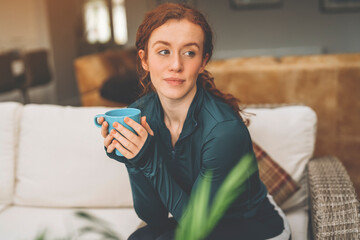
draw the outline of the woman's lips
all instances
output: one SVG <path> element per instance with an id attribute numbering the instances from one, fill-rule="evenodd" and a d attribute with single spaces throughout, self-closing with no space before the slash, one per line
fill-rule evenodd
<path id="1" fill-rule="evenodd" d="M 181 85 L 181 84 L 185 82 L 185 80 L 178 78 L 165 78 L 164 80 L 169 84 L 175 86 Z"/>

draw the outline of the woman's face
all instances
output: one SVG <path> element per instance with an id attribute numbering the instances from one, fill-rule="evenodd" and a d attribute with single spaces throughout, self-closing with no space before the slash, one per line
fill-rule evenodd
<path id="1" fill-rule="evenodd" d="M 151 81 L 161 99 L 181 100 L 187 98 L 192 98 L 196 92 L 196 82 L 199 73 L 203 72 L 206 64 L 207 56 L 203 60 L 203 50 L 204 34 L 200 26 L 194 24 L 189 21 L 185 20 L 170 20 L 153 31 L 148 42 L 148 50 L 147 59 L 144 59 L 144 51 L 140 49 L 139 55 L 142 60 L 142 65 L 144 69 L 150 73 Z"/>

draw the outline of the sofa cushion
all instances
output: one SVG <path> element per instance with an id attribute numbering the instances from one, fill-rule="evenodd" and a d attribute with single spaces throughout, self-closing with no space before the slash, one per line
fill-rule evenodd
<path id="1" fill-rule="evenodd" d="M 7 208 L 11 206 L 7 204 L 6 204 L 0 204 L 0 213 L 6 209 Z"/>
<path id="2" fill-rule="evenodd" d="M 132 206 L 132 196 L 127 172 L 125 166 L 107 157 L 103 147 L 103 138 L 100 133 L 100 129 L 95 126 L 94 119 L 95 114 L 107 112 L 108 108 L 94 107 L 65 107 L 50 105 L 40 105 L 31 104 L 24 106 L 20 124 L 21 128 L 19 146 L 17 174 L 17 184 L 14 202 L 19 205 L 50 207 L 117 207 Z"/>
<path id="3" fill-rule="evenodd" d="M 141 221 L 137 216 L 133 208 L 83 209 L 38 208 L 28 207 L 10 207 L 0 214 L 0 238 L 8 240 L 29 239 L 36 239 L 35 237 L 45 230 L 47 230 L 46 234 L 46 239 L 67 239 L 90 240 L 104 239 L 94 234 L 78 235 L 81 228 L 85 226 L 91 226 L 91 224 L 87 221 L 74 215 L 76 211 L 81 210 L 105 221 L 107 226 L 111 228 L 121 239 L 126 239 L 137 227 Z"/>
<path id="4" fill-rule="evenodd" d="M 298 210 L 299 209 L 309 209 L 309 194 L 308 177 L 308 173 L 309 172 L 305 171 L 301 178 L 297 183 L 297 185 L 301 188 L 297 191 L 290 197 L 284 202 L 280 205 L 281 209 L 286 213 Z"/>
<path id="5" fill-rule="evenodd" d="M 297 209 L 297 210 L 289 212 L 285 214 L 290 226 L 291 232 L 291 239 L 294 240 L 302 240 L 309 239 L 308 234 L 309 236 L 309 230 L 308 226 L 309 222 L 308 211 L 305 209 Z"/>
<path id="6" fill-rule="evenodd" d="M 296 192 L 299 188 L 299 187 L 289 174 L 277 163 L 272 159 L 268 155 L 265 151 L 254 142 L 253 143 L 253 149 L 258 163 L 259 171 L 259 175 L 261 179 L 267 188 L 268 191 L 272 196 L 275 202 L 280 205 Z"/>
<path id="7" fill-rule="evenodd" d="M 270 109 L 264 108 L 249 108 L 244 111 L 256 114 L 255 116 L 251 116 L 249 130 L 253 141 L 266 151 L 269 156 L 288 172 L 295 181 L 299 181 L 303 173 L 308 162 L 313 155 L 315 145 L 317 120 L 315 112 L 310 107 L 304 106 L 287 106 Z"/>
<path id="8" fill-rule="evenodd" d="M 17 103 L 13 102 L 7 102 L 3 103 L 0 103 L 0 110 L 1 114 L 0 123 L 0 204 L 4 204 L 11 203 L 13 196 L 15 180 L 15 171 L 16 151 L 18 140 L 19 113 L 21 115 L 22 104 Z"/>

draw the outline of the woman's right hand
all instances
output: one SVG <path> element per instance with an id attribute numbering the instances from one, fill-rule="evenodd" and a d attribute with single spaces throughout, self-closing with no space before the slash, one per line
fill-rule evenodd
<path id="1" fill-rule="evenodd" d="M 114 151 L 115 147 L 109 147 L 112 142 L 114 138 L 109 132 L 108 130 L 109 126 L 108 122 L 105 121 L 104 117 L 99 117 L 101 118 L 97 118 L 97 122 L 102 125 L 101 130 L 101 134 L 104 138 L 104 145 L 107 149 L 107 152 L 110 153 Z"/>

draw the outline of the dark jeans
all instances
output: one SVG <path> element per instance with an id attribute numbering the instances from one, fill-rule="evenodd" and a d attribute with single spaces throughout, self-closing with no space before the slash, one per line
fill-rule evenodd
<path id="1" fill-rule="evenodd" d="M 159 227 L 155 226 L 150 226 L 148 225 L 144 227 L 138 229 L 133 233 L 129 236 L 128 240 L 170 240 L 174 239 L 175 230 L 177 226 L 177 223 L 174 218 L 169 218 L 168 225 Z"/>
<path id="2" fill-rule="evenodd" d="M 234 240 L 241 239 L 248 240 L 246 239 L 253 240 L 264 240 L 260 230 L 254 231 L 250 234 L 245 235 L 234 228 L 235 227 L 230 225 L 227 227 L 223 227 L 219 228 L 207 237 L 206 240 Z M 161 232 L 155 230 L 148 226 L 145 226 L 135 231 L 127 240 L 174 240 L 175 232 L 175 225 L 173 229 L 168 229 Z M 244 231 L 248 233 L 250 231 Z"/>
<path id="3" fill-rule="evenodd" d="M 273 229 L 279 229 L 279 225 L 282 225 L 282 220 L 274 218 L 271 222 L 263 219 L 257 219 L 255 225 L 252 220 L 248 221 L 245 221 L 241 223 L 232 221 L 221 222 L 214 230 L 205 240 L 236 240 L 241 239 L 248 240 L 261 240 L 276 236 L 281 233 Z M 166 226 L 158 227 L 152 227 L 148 225 L 137 230 L 127 239 L 129 240 L 173 240 L 175 236 L 175 230 L 177 226 L 177 222 L 172 218 L 170 218 L 169 222 Z M 272 236 L 267 235 L 266 238 L 263 234 L 267 232 L 268 233 L 270 232 Z"/>

